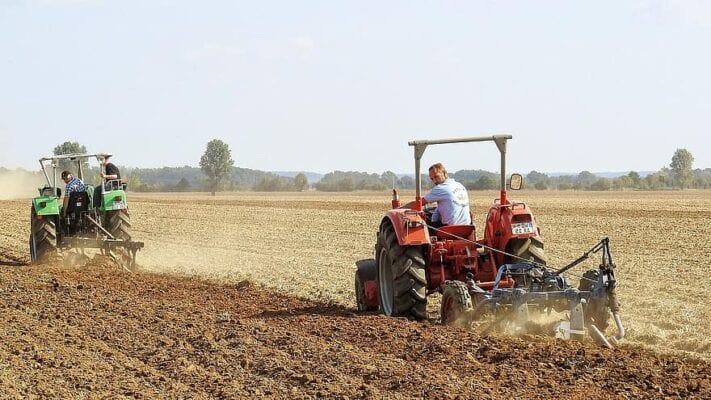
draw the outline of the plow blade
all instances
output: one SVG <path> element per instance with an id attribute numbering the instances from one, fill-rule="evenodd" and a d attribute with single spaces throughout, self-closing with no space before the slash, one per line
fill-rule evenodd
<path id="1" fill-rule="evenodd" d="M 125 240 L 104 238 L 106 239 L 82 238 L 66 238 L 66 243 L 70 248 L 81 249 L 100 249 L 103 253 L 112 257 L 121 267 L 132 273 L 136 265 L 136 253 L 145 246 L 143 242 Z"/>

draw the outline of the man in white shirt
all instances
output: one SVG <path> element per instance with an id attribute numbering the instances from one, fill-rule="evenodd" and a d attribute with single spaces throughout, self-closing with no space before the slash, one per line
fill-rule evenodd
<path id="1" fill-rule="evenodd" d="M 471 219 L 468 194 L 465 187 L 460 183 L 449 177 L 445 168 L 442 163 L 436 163 L 429 167 L 429 177 L 435 186 L 423 197 L 426 203 L 437 202 L 437 207 L 432 216 L 431 221 L 431 225 L 436 227 L 446 225 L 467 225 L 471 224 Z"/>

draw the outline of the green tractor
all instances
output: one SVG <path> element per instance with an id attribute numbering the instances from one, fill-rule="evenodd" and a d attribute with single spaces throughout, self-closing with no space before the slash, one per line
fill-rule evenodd
<path id="1" fill-rule="evenodd" d="M 32 262 L 41 262 L 63 255 L 65 262 L 72 263 L 86 258 L 85 249 L 97 249 L 104 255 L 110 256 L 125 269 L 132 271 L 136 265 L 136 253 L 144 246 L 144 242 L 132 241 L 126 193 L 126 184 L 119 180 L 110 180 L 98 186 L 100 203 L 93 205 L 94 188 L 87 184 L 84 192 L 70 193 L 65 211 L 61 200 L 62 190 L 57 184 L 60 166 L 69 164 L 74 176 L 84 181 L 83 168 L 90 159 L 97 159 L 103 172 L 105 154 L 72 154 L 41 158 L 39 161 L 47 183 L 44 187 L 39 189 L 39 196 L 32 199 L 31 214 L 31 230 L 29 238 L 29 246 Z"/>

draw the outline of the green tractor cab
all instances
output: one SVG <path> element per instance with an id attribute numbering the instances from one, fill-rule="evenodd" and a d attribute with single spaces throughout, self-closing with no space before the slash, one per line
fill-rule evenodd
<path id="1" fill-rule="evenodd" d="M 136 254 L 145 244 L 132 240 L 125 183 L 120 180 L 108 180 L 96 188 L 85 184 L 85 191 L 72 193 L 67 200 L 67 209 L 63 210 L 62 188 L 57 184 L 60 163 L 72 165 L 68 168 L 79 179 L 84 180 L 83 166 L 91 159 L 96 159 L 102 169 L 105 154 L 70 154 L 43 158 L 39 160 L 47 183 L 44 187 L 39 189 L 39 196 L 32 199 L 31 212 L 31 230 L 29 240 L 29 246 L 32 262 L 39 262 L 58 257 L 71 261 L 86 258 L 85 249 L 98 249 L 102 254 L 110 256 L 127 270 L 134 270 L 136 263 Z M 101 191 L 98 204 L 94 204 L 94 190 Z"/>

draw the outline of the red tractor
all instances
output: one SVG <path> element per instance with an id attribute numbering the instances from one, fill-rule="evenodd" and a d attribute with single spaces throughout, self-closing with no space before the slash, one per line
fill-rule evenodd
<path id="1" fill-rule="evenodd" d="M 610 345 L 598 330 L 605 330 L 611 313 L 618 328 L 618 340 L 624 333 L 617 311 L 614 271 L 608 240 L 604 239 L 574 262 L 556 270 L 547 268 L 540 230 L 530 209 L 524 202 L 509 201 L 506 189 L 506 146 L 511 134 L 482 137 L 412 141 L 408 144 L 414 147 L 416 192 L 414 203 L 401 206 L 396 190 L 393 190 L 392 207 L 381 220 L 375 246 L 374 259 L 358 260 L 355 281 L 356 300 L 360 310 L 380 310 L 386 315 L 425 319 L 428 295 L 442 293 L 441 320 L 445 325 L 461 322 L 462 318 L 475 319 L 486 313 L 508 313 L 514 320 L 522 323 L 527 320 L 529 306 L 541 310 L 569 311 L 570 319 L 565 329 L 566 337 L 581 338 L 586 325 L 596 338 Z M 493 141 L 499 150 L 501 162 L 500 195 L 489 209 L 483 236 L 478 238 L 475 225 L 448 225 L 437 228 L 430 225 L 431 212 L 421 196 L 420 161 L 427 146 L 439 144 Z M 599 268 L 585 273 L 578 289 L 571 287 L 562 274 L 597 252 L 602 252 L 602 261 Z M 521 189 L 522 176 L 513 173 L 508 186 L 513 190 Z"/>

